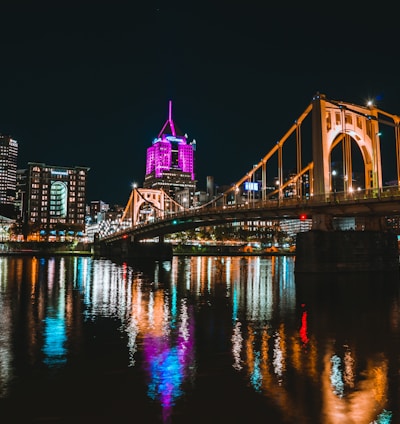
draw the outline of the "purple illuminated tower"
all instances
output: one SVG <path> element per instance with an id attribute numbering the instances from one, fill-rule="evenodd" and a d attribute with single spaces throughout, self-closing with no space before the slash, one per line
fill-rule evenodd
<path id="1" fill-rule="evenodd" d="M 144 188 L 151 188 L 162 189 L 181 204 L 189 207 L 192 203 L 196 185 L 194 170 L 194 153 L 196 145 L 195 139 L 189 144 L 187 135 L 180 134 L 175 125 L 172 118 L 172 101 L 169 101 L 169 115 L 157 138 L 154 139 L 151 146 L 147 149 L 146 172 L 144 184 Z"/>

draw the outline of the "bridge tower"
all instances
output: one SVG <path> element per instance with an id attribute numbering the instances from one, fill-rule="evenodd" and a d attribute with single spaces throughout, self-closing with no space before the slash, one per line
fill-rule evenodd
<path id="1" fill-rule="evenodd" d="M 135 188 L 132 189 L 131 194 L 120 221 L 120 229 L 122 230 L 134 227 L 141 224 L 148 224 L 157 219 L 164 218 L 170 214 L 181 212 L 185 209 L 183 206 L 179 204 L 162 190 L 156 189 Z"/>
<path id="2" fill-rule="evenodd" d="M 351 145 L 352 140 L 358 145 L 364 162 L 365 178 L 365 190 L 372 189 L 378 191 L 382 188 L 382 176 L 378 111 L 374 106 L 364 107 L 348 103 L 329 100 L 323 95 L 318 93 L 313 97 L 312 118 L 312 151 L 314 167 L 313 175 L 314 179 L 313 183 L 314 195 L 325 195 L 332 192 L 331 154 L 334 147 L 343 141 L 343 166 L 344 192 L 352 192 L 352 168 Z"/>
<path id="3" fill-rule="evenodd" d="M 353 190 L 352 154 L 351 145 L 353 140 L 360 150 L 364 166 L 364 176 L 365 194 L 376 198 L 382 192 L 382 169 L 379 130 L 379 122 L 388 123 L 379 119 L 382 112 L 372 105 L 365 107 L 337 101 L 327 100 L 325 96 L 317 93 L 312 102 L 312 145 L 313 167 L 313 195 L 322 199 L 332 193 L 332 151 L 339 143 L 343 143 L 342 149 L 343 165 L 343 187 L 344 195 L 351 194 Z M 385 221 L 379 216 L 367 216 L 365 229 L 358 231 L 332 231 L 331 220 L 332 216 L 325 213 L 313 214 L 313 222 L 311 231 L 297 234 L 296 243 L 296 273 L 350 271 L 393 271 L 398 272 L 398 244 L 396 234 L 386 231 Z M 396 155 L 398 160 L 399 156 L 398 130 L 396 135 Z M 392 118 L 396 129 L 398 125 L 398 117 L 386 114 Z"/>

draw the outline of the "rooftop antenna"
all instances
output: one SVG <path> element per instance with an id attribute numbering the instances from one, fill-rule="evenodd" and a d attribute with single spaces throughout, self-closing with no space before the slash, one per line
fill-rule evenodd
<path id="1" fill-rule="evenodd" d="M 172 131 L 172 135 L 175 137 L 176 137 L 176 133 L 173 120 L 172 119 L 172 102 L 170 99 L 169 104 L 169 121 L 170 127 Z"/>
<path id="2" fill-rule="evenodd" d="M 169 100 L 169 112 L 168 119 L 165 123 L 161 131 L 160 132 L 158 137 L 162 137 L 161 136 L 164 132 L 165 131 L 168 124 L 169 124 L 171 131 L 173 136 L 176 137 L 176 133 L 174 123 L 172 117 L 172 102 L 173 101 Z"/>

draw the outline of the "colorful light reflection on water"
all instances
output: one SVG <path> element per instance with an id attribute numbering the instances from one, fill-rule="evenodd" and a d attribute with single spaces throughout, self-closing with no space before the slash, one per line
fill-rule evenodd
<path id="1" fill-rule="evenodd" d="M 393 424 L 400 414 L 396 396 L 399 390 L 400 310 L 397 283 L 392 293 L 386 290 L 385 280 L 368 287 L 365 280 L 361 289 L 348 281 L 320 282 L 302 281 L 294 277 L 294 257 L 187 257 L 165 262 L 130 264 L 84 257 L 32 258 L 0 258 L 0 406 L 11 409 L 21 402 L 31 405 L 30 417 L 44 420 L 59 415 L 77 422 L 79 417 L 91 417 L 98 423 L 120 416 L 129 417 L 145 410 L 147 414 L 146 422 L 162 423 L 227 421 L 232 423 L 255 419 L 254 405 L 276 424 L 318 422 L 330 424 Z M 101 402 L 86 400 L 76 407 L 76 391 L 86 392 L 84 388 L 104 398 L 104 403 L 117 404 L 116 409 L 99 410 Z M 234 400 L 216 417 L 206 406 L 223 395 Z M 39 391 L 26 391 L 34 374 L 40 376 L 34 382 Z M 46 392 L 53 410 L 48 411 L 43 404 L 42 394 Z M 57 393 L 52 386 L 60 379 Z"/>

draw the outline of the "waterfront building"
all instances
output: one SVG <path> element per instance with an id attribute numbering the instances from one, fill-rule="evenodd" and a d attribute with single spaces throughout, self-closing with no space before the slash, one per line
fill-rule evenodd
<path id="1" fill-rule="evenodd" d="M 101 200 L 90 201 L 90 205 L 87 206 L 87 219 L 92 223 L 101 221 L 105 219 L 105 215 L 110 209 L 110 205 Z"/>
<path id="2" fill-rule="evenodd" d="M 89 212 L 87 212 L 86 221 L 86 237 L 88 242 L 93 242 L 96 236 L 100 236 L 103 237 L 111 234 L 118 230 L 121 218 L 124 213 L 124 205 L 113 205 L 111 208 L 109 204 L 102 201 L 91 201 L 89 208 Z"/>
<path id="3" fill-rule="evenodd" d="M 16 218 L 16 195 L 17 173 L 18 146 L 18 142 L 7 135 L 0 134 L 0 215 L 10 218 Z"/>
<path id="4" fill-rule="evenodd" d="M 19 186 L 21 202 L 21 218 L 24 237 L 28 240 L 60 240 L 74 236 L 83 236 L 85 229 L 86 196 L 87 174 L 90 168 L 79 166 L 72 167 L 58 166 L 52 166 L 41 163 L 29 162 L 27 168 L 19 171 Z"/>
<path id="5" fill-rule="evenodd" d="M 172 103 L 170 100 L 169 105 L 169 114 L 168 118 L 157 137 L 153 141 L 151 146 L 147 149 L 146 166 L 146 173 L 144 183 L 144 188 L 163 189 L 169 196 L 178 201 L 185 201 L 187 206 L 193 205 L 193 199 L 196 188 L 194 157 L 196 145 L 196 141 L 188 142 L 188 136 L 184 134 L 176 127 L 172 118 Z"/>

